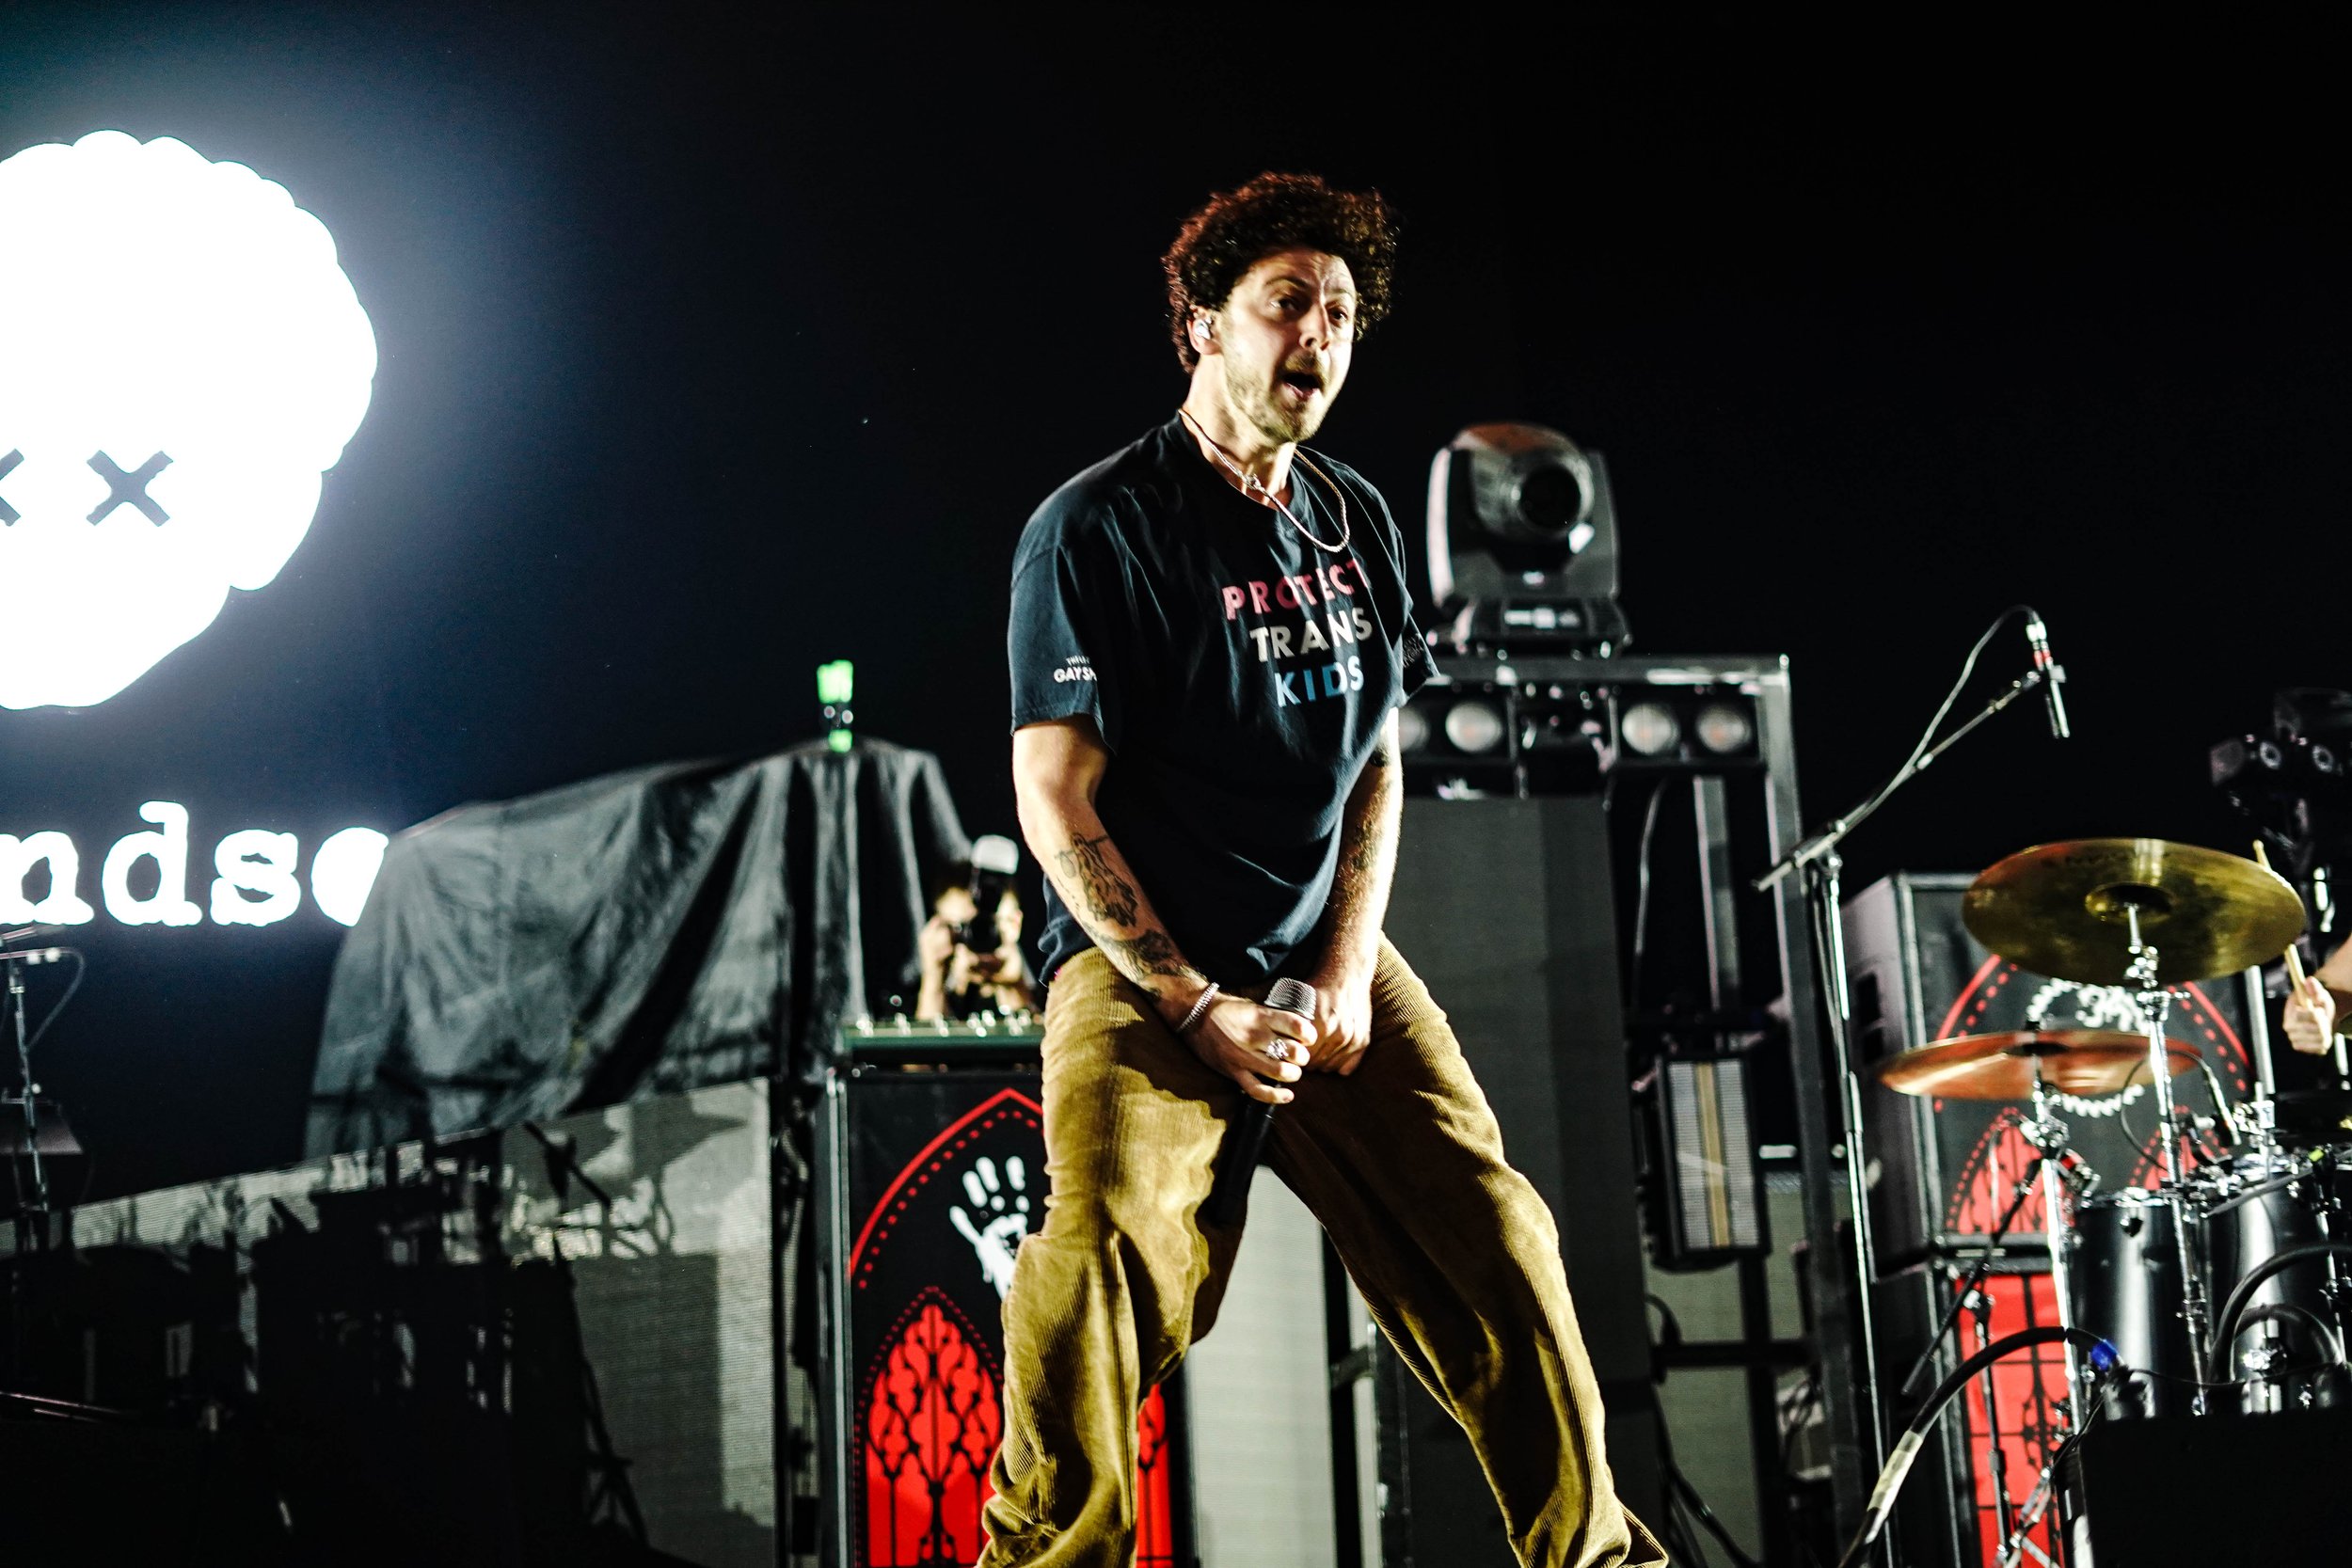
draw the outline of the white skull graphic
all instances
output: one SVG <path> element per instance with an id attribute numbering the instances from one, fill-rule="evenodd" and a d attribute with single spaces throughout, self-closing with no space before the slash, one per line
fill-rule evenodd
<path id="1" fill-rule="evenodd" d="M 234 163 L 214 164 L 176 139 L 145 142 L 111 131 L 25 150 L 0 163 L 0 707 L 84 706 L 109 699 L 212 623 L 232 589 L 259 590 L 272 581 L 310 526 L 322 483 L 367 410 L 376 361 L 374 337 L 325 228 L 277 184 Z"/>

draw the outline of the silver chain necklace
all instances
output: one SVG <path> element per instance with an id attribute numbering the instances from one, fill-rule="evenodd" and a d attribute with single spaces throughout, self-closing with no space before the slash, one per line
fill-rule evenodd
<path id="1" fill-rule="evenodd" d="M 1345 495 L 1333 480 L 1310 459 L 1303 447 L 1295 451 L 1295 459 L 1321 479 L 1336 499 L 1342 535 L 1337 544 L 1327 543 L 1308 531 L 1281 499 L 1238 463 L 1200 423 L 1187 410 L 1180 406 L 1179 416 L 1213 450 L 1236 477 L 1244 496 L 1260 499 L 1279 512 L 1299 536 L 1324 552 L 1337 554 L 1346 551 L 1352 538 Z"/>

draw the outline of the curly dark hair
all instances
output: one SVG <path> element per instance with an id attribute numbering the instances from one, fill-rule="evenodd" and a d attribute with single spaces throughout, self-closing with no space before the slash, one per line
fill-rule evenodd
<path id="1" fill-rule="evenodd" d="M 1217 192 L 1187 219 L 1162 261 L 1168 288 L 1170 332 L 1182 365 L 1188 373 L 1200 357 L 1190 341 L 1189 325 L 1196 310 L 1221 309 L 1247 270 L 1272 253 L 1302 246 L 1337 257 L 1346 262 L 1358 288 L 1357 332 L 1359 337 L 1381 320 L 1389 309 L 1395 252 L 1396 214 L 1377 191 L 1336 191 L 1318 176 L 1266 172 L 1232 191 Z"/>

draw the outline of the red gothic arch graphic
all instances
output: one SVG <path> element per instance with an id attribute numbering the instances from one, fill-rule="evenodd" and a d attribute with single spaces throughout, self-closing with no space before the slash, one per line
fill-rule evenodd
<path id="1" fill-rule="evenodd" d="M 865 1484 L 865 1562 L 870 1568 L 920 1568 L 974 1562 L 980 1552 L 979 1512 L 987 1493 L 987 1471 L 1002 1431 L 998 1379 L 976 1332 L 944 1293 L 927 1289 L 909 1307 L 899 1331 L 889 1339 L 864 1402 L 861 1447 Z"/>
<path id="2" fill-rule="evenodd" d="M 1026 1092 L 1006 1087 L 958 1117 L 926 1143 L 896 1174 L 864 1220 L 847 1263 L 852 1291 L 887 1312 L 868 1292 L 905 1290 L 907 1258 L 883 1265 L 894 1245 L 914 1247 L 920 1279 L 866 1359 L 856 1403 L 853 1471 L 860 1488 L 858 1568 L 963 1568 L 979 1556 L 981 1510 L 991 1491 L 987 1473 L 1001 1437 L 1001 1331 L 993 1314 L 960 1306 L 947 1271 L 972 1268 L 971 1255 L 942 1249 L 935 1260 L 924 1211 L 945 1184 L 951 1191 L 959 1163 L 1014 1140 L 1028 1145 L 1029 1168 L 1043 1172 L 1042 1109 Z M 1162 1390 L 1153 1388 L 1138 1411 L 1136 1440 L 1137 1568 L 1176 1568 L 1173 1429 Z"/>

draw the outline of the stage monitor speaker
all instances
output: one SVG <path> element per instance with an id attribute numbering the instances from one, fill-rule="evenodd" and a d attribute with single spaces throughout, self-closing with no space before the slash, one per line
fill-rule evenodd
<path id="1" fill-rule="evenodd" d="M 2352 1413 L 2322 1410 L 2101 1422 L 2088 1430 L 2059 1465 L 2060 1497 L 2067 1516 L 2068 1568 L 2201 1568 L 2217 1562 L 2320 1563 L 2338 1560 L 2352 1522 L 2352 1495 L 2344 1482 L 2352 1466 Z"/>
<path id="2" fill-rule="evenodd" d="M 1606 817 L 1597 796 L 1408 801 L 1386 930 L 1442 1006 L 1500 1122 L 1508 1158 L 1533 1182 L 1559 1220 L 1566 1271 L 1607 1412 L 1607 1451 L 1620 1494 L 1639 1515 L 1660 1518 L 1664 1497 L 1645 1305 L 1644 1264 Z M 1382 1568 L 1510 1568 L 1516 1561 L 1468 1437 L 1375 1338 L 1368 1352 L 1377 1417 Z"/>

